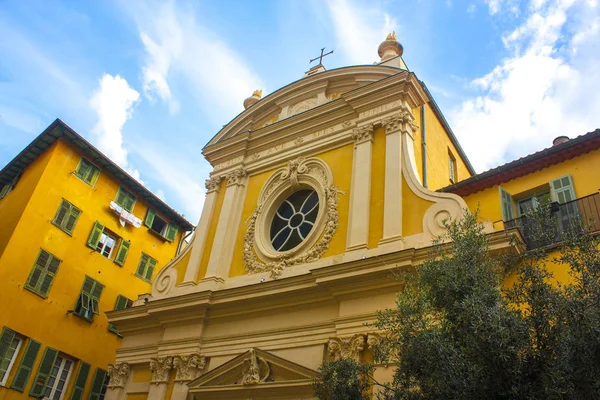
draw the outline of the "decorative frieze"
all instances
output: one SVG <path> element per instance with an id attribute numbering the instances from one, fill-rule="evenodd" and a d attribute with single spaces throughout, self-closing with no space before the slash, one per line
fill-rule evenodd
<path id="1" fill-rule="evenodd" d="M 330 338 L 327 347 L 328 354 L 331 362 L 349 358 L 360 362 L 360 356 L 366 345 L 366 338 L 364 334 L 357 334 L 352 336 L 343 338 Z"/>
<path id="2" fill-rule="evenodd" d="M 196 353 L 186 355 L 173 357 L 173 367 L 176 371 L 175 381 L 184 382 L 191 381 L 197 378 L 203 371 L 206 365 L 206 357 Z"/>
<path id="3" fill-rule="evenodd" d="M 263 358 L 256 355 L 254 348 L 249 350 L 249 357 L 243 360 L 243 368 L 242 375 L 241 384 L 246 385 L 250 385 L 257 384 L 264 381 L 269 377 L 270 373 L 270 367 L 267 361 Z"/>
<path id="4" fill-rule="evenodd" d="M 373 141 L 373 124 L 369 122 L 369 124 L 357 127 L 352 130 L 351 134 L 356 144 L 359 144 L 366 141 Z"/>
<path id="5" fill-rule="evenodd" d="M 119 363 L 115 364 L 109 364 L 108 366 L 107 373 L 109 377 L 108 388 L 124 388 L 127 382 L 131 369 L 129 363 Z"/>
<path id="6" fill-rule="evenodd" d="M 151 358 L 150 363 L 150 370 L 152 373 L 152 382 L 157 384 L 162 383 L 168 383 L 169 379 L 169 372 L 173 367 L 173 357 L 169 356 L 165 356 L 163 357 L 159 357 Z"/>
<path id="7" fill-rule="evenodd" d="M 231 186 L 235 185 L 239 186 L 243 186 L 243 182 L 245 177 L 247 176 L 247 171 L 242 167 L 240 167 L 236 169 L 227 174 L 225 177 L 228 181 L 228 182 L 227 186 Z"/>
<path id="8" fill-rule="evenodd" d="M 214 176 L 212 177 L 211 177 L 205 181 L 205 185 L 207 192 L 208 193 L 219 190 L 221 182 L 222 182 L 223 178 L 222 176 Z"/>

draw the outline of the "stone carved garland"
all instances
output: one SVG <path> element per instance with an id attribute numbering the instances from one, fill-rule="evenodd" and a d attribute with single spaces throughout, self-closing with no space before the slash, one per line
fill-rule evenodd
<path id="1" fill-rule="evenodd" d="M 175 382 L 184 382 L 196 379 L 202 372 L 206 366 L 206 357 L 197 353 L 181 356 L 173 356 L 173 367 L 176 371 Z"/>
<path id="2" fill-rule="evenodd" d="M 131 369 L 129 363 L 118 363 L 116 364 L 109 364 L 108 366 L 107 373 L 109 377 L 109 381 L 107 387 L 112 389 L 113 388 L 124 388 L 127 382 Z"/>
<path id="3" fill-rule="evenodd" d="M 243 370 L 242 375 L 241 384 L 246 385 L 259 384 L 257 383 L 263 382 L 269 377 L 270 373 L 270 367 L 268 363 L 265 359 L 261 357 L 257 357 L 253 347 L 250 351 L 250 357 L 243 360 Z"/>
<path id="4" fill-rule="evenodd" d="M 259 199 L 259 203 L 254 212 L 247 221 L 248 227 L 244 240 L 244 249 L 243 256 L 246 268 L 249 273 L 270 272 L 272 278 L 277 278 L 286 267 L 318 260 L 327 249 L 338 226 L 339 215 L 337 210 L 338 190 L 332 183 L 331 173 L 325 163 L 318 159 L 312 158 L 307 159 L 300 157 L 294 160 L 290 160 L 287 167 L 275 172 L 264 186 Z M 324 230 L 321 238 L 307 250 L 300 247 L 301 251 L 291 250 L 264 261 L 258 258 L 255 252 L 255 248 L 257 233 L 257 221 L 263 212 L 267 212 L 266 208 L 274 205 L 269 203 L 273 194 L 290 187 L 295 189 L 300 188 L 302 175 L 313 182 L 317 182 L 315 189 L 322 192 L 325 201 Z M 316 225 L 314 235 L 320 234 Z"/>
<path id="5" fill-rule="evenodd" d="M 165 356 L 163 357 L 159 357 L 151 358 L 150 363 L 150 370 L 152 373 L 152 382 L 157 384 L 162 383 L 168 383 L 169 379 L 169 372 L 173 367 L 173 357 L 169 356 Z"/>

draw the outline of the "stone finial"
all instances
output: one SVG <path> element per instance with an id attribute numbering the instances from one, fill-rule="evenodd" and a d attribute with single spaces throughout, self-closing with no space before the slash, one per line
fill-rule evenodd
<path id="1" fill-rule="evenodd" d="M 173 356 L 173 367 L 176 371 L 175 381 L 184 382 L 196 379 L 203 371 L 206 365 L 206 357 L 196 353 L 195 353 L 184 356 Z"/>
<path id="2" fill-rule="evenodd" d="M 245 109 L 247 109 L 254 104 L 259 101 L 262 97 L 262 89 L 260 90 L 255 90 L 252 95 L 244 100 L 243 104 Z"/>
<path id="3" fill-rule="evenodd" d="M 108 366 L 107 373 L 109 377 L 108 388 L 121 388 L 125 387 L 129 375 L 131 370 L 129 363 L 118 363 L 116 364 L 109 364 Z"/>
<path id="4" fill-rule="evenodd" d="M 395 32 L 391 32 L 386 38 L 386 40 L 381 43 L 378 48 L 378 54 L 380 57 L 382 62 L 395 57 L 401 57 L 403 54 L 403 46 L 397 41 L 396 37 Z"/>
<path id="5" fill-rule="evenodd" d="M 167 356 L 162 357 L 156 357 L 150 359 L 150 370 L 152 373 L 152 382 L 157 384 L 162 383 L 168 383 L 169 379 L 169 372 L 173 366 L 173 357 Z"/>

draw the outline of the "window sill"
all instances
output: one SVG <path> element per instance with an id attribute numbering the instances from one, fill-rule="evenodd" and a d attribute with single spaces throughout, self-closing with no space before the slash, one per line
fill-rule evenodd
<path id="1" fill-rule="evenodd" d="M 134 274 L 136 277 L 144 281 L 144 282 L 151 283 L 153 282 L 150 280 L 148 280 L 141 276 L 137 274 Z"/>
<path id="2" fill-rule="evenodd" d="M 87 322 L 92 323 L 93 321 L 93 317 L 89 318 L 82 316 L 75 312 L 74 312 L 71 314 Z"/>
<path id="3" fill-rule="evenodd" d="M 72 237 L 73 237 L 72 233 L 70 233 L 67 231 L 61 226 L 56 223 L 54 222 L 56 221 L 51 221 L 52 224 L 60 230 L 67 234 L 68 235 Z"/>
<path id="4" fill-rule="evenodd" d="M 43 295 L 37 292 L 33 289 L 27 286 L 24 286 L 24 290 L 25 289 L 34 294 L 37 296 L 41 297 L 43 299 L 47 299 L 48 296 L 47 295 Z"/>
<path id="5" fill-rule="evenodd" d="M 173 242 L 169 240 L 164 236 L 158 232 L 152 229 L 153 228 L 148 228 L 148 231 L 153 235 L 159 238 L 165 242 L 173 243 Z"/>

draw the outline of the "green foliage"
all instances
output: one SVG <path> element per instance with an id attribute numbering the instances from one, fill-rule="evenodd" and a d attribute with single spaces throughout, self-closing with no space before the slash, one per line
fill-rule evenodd
<path id="1" fill-rule="evenodd" d="M 314 380 L 313 385 L 315 396 L 321 400 L 357 400 L 370 399 L 370 390 L 371 386 L 369 377 L 372 375 L 373 367 L 367 364 L 361 364 L 349 359 L 342 359 L 342 360 L 326 363 L 319 368 L 319 376 Z"/>
<path id="2" fill-rule="evenodd" d="M 515 239 L 513 249 L 520 249 L 497 256 L 491 255 L 487 236 L 475 215 L 467 214 L 464 220 L 449 222 L 447 234 L 436 241 L 430 258 L 414 271 L 398 274 L 404 285 L 396 300 L 396 308 L 380 311 L 375 326 L 384 337 L 375 352 L 375 361 L 389 363 L 395 366 L 393 382 L 379 396 L 389 399 L 600 399 L 600 256 L 598 236 L 590 235 L 574 217 L 566 231 L 563 218 L 559 229 L 559 215 L 546 203 L 527 214 L 527 230 L 522 230 L 534 250 L 527 250 L 524 244 Z M 342 391 L 346 375 L 356 382 L 360 365 L 353 363 L 354 372 L 343 368 L 344 374 L 333 375 L 335 368 L 324 366 L 320 386 L 328 390 L 315 393 L 319 399 L 356 399 Z M 551 271 L 561 271 L 562 281 L 558 282 Z M 366 393 L 361 385 L 359 393 Z"/>

